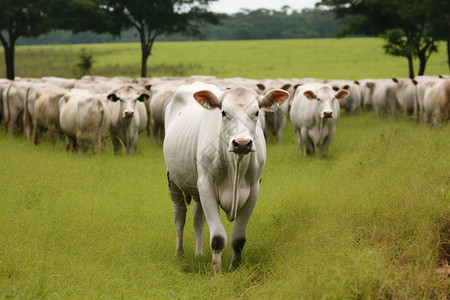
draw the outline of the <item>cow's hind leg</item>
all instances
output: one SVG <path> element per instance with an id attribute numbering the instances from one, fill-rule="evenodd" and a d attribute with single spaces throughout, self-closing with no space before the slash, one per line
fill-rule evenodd
<path id="1" fill-rule="evenodd" d="M 176 249 L 176 255 L 182 255 L 184 251 L 183 248 L 183 231 L 185 224 L 187 207 L 185 202 L 183 193 L 170 179 L 169 173 L 168 172 L 169 188 L 170 194 L 173 202 L 174 220 L 177 234 Z"/>
<path id="2" fill-rule="evenodd" d="M 202 241 L 203 237 L 203 233 L 205 222 L 206 219 L 200 202 L 198 200 L 195 204 L 194 209 L 194 218 L 193 222 L 194 227 L 196 244 L 195 251 L 195 255 L 198 256 L 203 256 L 203 245 Z"/>

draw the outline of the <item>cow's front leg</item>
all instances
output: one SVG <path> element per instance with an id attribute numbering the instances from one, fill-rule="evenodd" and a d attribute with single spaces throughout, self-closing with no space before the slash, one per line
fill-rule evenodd
<path id="1" fill-rule="evenodd" d="M 205 222 L 205 216 L 200 202 L 196 202 L 194 208 L 194 213 L 193 211 L 194 217 L 193 223 L 194 227 L 196 244 L 195 251 L 195 255 L 198 256 L 203 256 L 203 247 L 202 238 Z"/>
<path id="2" fill-rule="evenodd" d="M 170 177 L 168 172 L 169 188 L 170 194 L 173 202 L 174 220 L 177 234 L 176 247 L 176 255 L 182 255 L 184 251 L 183 248 L 183 232 L 185 224 L 187 208 L 182 191 L 174 184 L 176 183 L 171 182 Z"/>
<path id="3" fill-rule="evenodd" d="M 333 128 L 324 139 L 322 144 L 320 148 L 321 153 L 326 153 L 333 138 L 335 133 L 335 131 Z"/>
<path id="4" fill-rule="evenodd" d="M 236 221 L 230 236 L 230 240 L 233 252 L 231 261 L 230 270 L 234 270 L 240 265 L 241 261 L 241 254 L 246 241 L 247 226 L 251 215 L 256 203 L 257 198 L 259 190 L 259 181 L 253 188 L 247 201 L 243 207 L 237 212 Z"/>
<path id="5" fill-rule="evenodd" d="M 212 253 L 212 258 L 211 267 L 214 272 L 220 272 L 221 266 L 221 257 L 227 243 L 227 238 L 226 231 L 221 221 L 219 211 L 219 202 L 216 195 L 214 185 L 205 175 L 198 178 L 198 185 L 200 196 L 200 200 L 208 225 L 210 232 L 210 245 Z"/>

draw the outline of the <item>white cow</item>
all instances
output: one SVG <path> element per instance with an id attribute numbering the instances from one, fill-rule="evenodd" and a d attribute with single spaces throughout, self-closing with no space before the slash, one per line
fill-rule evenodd
<path id="1" fill-rule="evenodd" d="M 290 117 L 298 137 L 298 141 L 301 155 L 305 146 L 308 155 L 311 155 L 318 151 L 326 152 L 334 136 L 336 123 L 340 112 L 339 101 L 345 99 L 350 93 L 346 90 L 342 90 L 334 91 L 332 86 L 328 84 L 307 84 L 297 88 L 291 108 Z"/>
<path id="2" fill-rule="evenodd" d="M 66 137 L 66 148 L 69 152 L 71 148 L 85 151 L 92 147 L 94 154 L 104 148 L 104 141 L 108 134 L 110 116 L 105 95 L 98 94 L 94 95 L 86 90 L 78 89 L 71 89 L 59 100 L 60 116 L 60 125 L 62 130 Z"/>
<path id="3" fill-rule="evenodd" d="M 4 116 L 4 110 L 3 92 L 6 91 L 9 86 L 10 86 L 11 82 L 10 80 L 2 79 L 0 79 L 0 125 Z M 6 92 L 5 93 L 6 95 Z"/>
<path id="4" fill-rule="evenodd" d="M 111 116 L 110 130 L 112 143 L 116 152 L 120 151 L 124 147 L 127 151 L 127 153 L 134 153 L 137 144 L 139 132 L 140 133 L 145 130 L 147 123 L 147 115 L 145 106 L 143 102 L 149 98 L 149 95 L 145 93 L 138 93 L 135 89 L 130 86 L 124 86 L 112 90 L 107 97 L 108 97 Z"/>
<path id="5" fill-rule="evenodd" d="M 266 140 L 272 133 L 276 138 L 277 142 L 280 143 L 287 120 L 289 112 L 289 101 L 286 101 L 280 106 L 278 110 L 274 111 L 264 111 L 264 129 Z M 260 89 L 259 93 L 263 94 L 268 91 L 279 87 L 283 90 L 289 92 L 293 85 L 289 83 L 285 83 L 285 81 L 275 80 L 266 80 L 256 86 Z"/>
<path id="6" fill-rule="evenodd" d="M 67 89 L 57 86 L 48 86 L 36 90 L 36 99 L 34 108 L 33 123 L 34 124 L 33 139 L 36 146 L 39 142 L 39 140 L 42 135 L 43 131 L 48 131 L 49 134 L 52 141 L 55 142 L 57 134 L 60 132 L 59 109 L 59 101 L 63 95 L 67 92 Z"/>
<path id="7" fill-rule="evenodd" d="M 424 124 L 427 125 L 431 124 L 435 125 L 440 122 L 445 122 L 450 120 L 450 79 L 441 79 L 432 82 L 425 92 L 424 101 Z"/>
<path id="8" fill-rule="evenodd" d="M 331 85 L 335 91 L 342 89 L 348 90 L 350 93 L 348 97 L 339 102 L 341 109 L 345 109 L 346 113 L 353 114 L 355 113 L 357 109 L 361 107 L 361 89 L 358 81 L 344 80 L 331 80 L 326 82 Z"/>
<path id="9" fill-rule="evenodd" d="M 443 79 L 437 76 L 417 76 L 413 79 L 417 82 L 416 87 L 416 101 L 415 101 L 418 108 L 418 115 L 421 122 L 425 125 L 429 125 L 427 124 L 426 124 L 426 120 L 427 116 L 425 114 L 424 102 L 425 94 L 426 90 L 431 86 L 434 85 L 434 82 L 442 80 Z"/>
<path id="10" fill-rule="evenodd" d="M 416 87 L 417 81 L 413 79 L 407 78 L 393 78 L 393 81 L 397 83 L 398 86 L 397 91 L 397 98 L 399 106 L 402 111 L 405 115 L 413 115 L 414 117 L 418 117 L 418 107 L 416 99 Z"/>
<path id="11" fill-rule="evenodd" d="M 172 97 L 176 89 L 179 84 L 168 82 L 170 83 L 159 83 L 152 86 L 152 97 L 149 103 L 148 107 L 151 119 L 151 125 L 153 133 L 154 142 L 157 143 L 163 141 L 165 133 L 164 134 L 165 112 L 166 108 Z"/>
<path id="12" fill-rule="evenodd" d="M 398 87 L 396 83 L 391 79 L 378 79 L 374 81 L 374 85 L 372 95 L 372 105 L 375 112 L 380 115 L 384 114 L 393 115 L 397 112 L 399 108 L 399 104 L 397 98 L 397 93 Z"/>
<path id="13" fill-rule="evenodd" d="M 3 94 L 4 112 L 6 131 L 12 136 L 16 128 L 21 125 L 23 126 L 24 134 L 27 141 L 30 137 L 32 128 L 31 119 L 31 113 L 29 109 L 34 110 L 34 101 L 29 101 L 31 89 L 34 83 L 27 80 L 19 80 L 12 81 L 10 85 L 4 87 Z"/>
<path id="14" fill-rule="evenodd" d="M 183 231 L 186 215 L 186 204 L 192 197 L 196 202 L 194 209 L 194 225 L 196 241 L 195 255 L 203 255 L 202 234 L 205 221 L 205 216 L 210 230 L 210 246 L 212 250 L 212 270 L 219 271 L 221 267 L 221 255 L 227 243 L 227 235 L 219 215 L 219 205 L 225 212 L 229 221 L 236 221 L 230 237 L 233 254 L 230 268 L 235 268 L 240 264 L 242 251 L 246 238 L 247 225 L 257 199 L 261 174 L 265 164 L 266 152 L 264 135 L 258 120 L 259 109 L 263 108 L 275 110 L 289 98 L 289 94 L 281 90 L 273 90 L 262 96 L 251 89 L 238 87 L 223 92 L 213 85 L 198 82 L 190 85 L 183 85 L 178 88 L 166 110 L 166 134 L 163 147 L 169 183 L 169 188 L 173 202 L 177 239 L 176 253 L 183 253 Z"/>

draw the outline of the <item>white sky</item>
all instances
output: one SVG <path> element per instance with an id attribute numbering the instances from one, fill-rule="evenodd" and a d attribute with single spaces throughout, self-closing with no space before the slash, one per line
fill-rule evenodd
<path id="1" fill-rule="evenodd" d="M 218 0 L 218 1 L 210 3 L 209 9 L 214 12 L 221 13 L 232 14 L 238 12 L 243 8 L 253 10 L 263 8 L 271 10 L 275 10 L 279 11 L 283 6 L 288 5 L 294 10 L 300 11 L 304 8 L 314 8 L 315 3 L 320 2 L 320 0 Z"/>

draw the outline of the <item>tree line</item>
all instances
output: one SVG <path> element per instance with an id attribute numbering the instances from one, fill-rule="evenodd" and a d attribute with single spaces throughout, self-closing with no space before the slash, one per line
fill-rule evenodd
<path id="1" fill-rule="evenodd" d="M 285 6 L 280 11 L 274 10 L 261 9 L 253 10 L 241 10 L 240 12 L 230 15 L 222 15 L 220 24 L 207 24 L 200 31 L 199 36 L 188 36 L 177 33 L 170 35 L 164 34 L 158 37 L 158 41 L 185 41 L 208 40 L 243 40 L 266 39 L 291 39 L 314 38 L 323 38 L 336 37 L 343 26 L 341 21 L 336 20 L 333 12 L 319 8 L 311 9 L 304 9 L 301 11 L 291 10 L 289 6 Z M 121 32 L 120 36 L 115 36 L 109 33 L 97 34 L 91 31 L 83 32 L 76 34 L 66 30 L 57 30 L 34 38 L 26 37 L 19 39 L 17 45 L 65 44 L 90 43 L 129 42 L 136 42 L 136 34 L 134 29 L 128 29 Z"/>
<path id="2" fill-rule="evenodd" d="M 424 75 L 427 62 L 432 53 L 436 52 L 438 41 L 443 40 L 447 42 L 447 50 L 450 69 L 450 0 L 321 0 L 315 9 L 305 9 L 299 12 L 287 6 L 278 11 L 265 9 L 251 10 L 242 10 L 234 15 L 214 14 L 208 10 L 208 5 L 216 0 L 18 0 L 0 0 L 0 37 L 4 50 L 7 74 L 7 78 L 14 79 L 14 51 L 16 44 L 54 44 L 102 42 L 131 42 L 140 41 L 141 51 L 141 77 L 147 77 L 147 62 L 156 39 L 160 41 L 181 40 L 240 40 L 263 39 L 318 38 L 355 35 L 380 36 L 385 40 L 384 48 L 386 53 L 407 58 L 410 78 L 414 77 L 413 59 L 418 58 L 421 63 L 417 75 Z"/>

